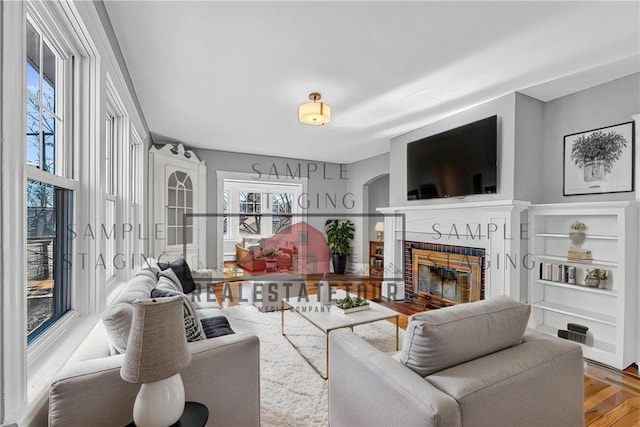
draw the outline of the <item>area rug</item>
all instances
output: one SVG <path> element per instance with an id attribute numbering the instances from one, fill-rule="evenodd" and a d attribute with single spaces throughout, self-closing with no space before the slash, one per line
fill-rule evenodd
<path id="1" fill-rule="evenodd" d="M 281 334 L 281 312 L 261 312 L 252 305 L 240 305 L 223 309 L 232 327 L 236 332 L 247 331 L 255 333 L 260 340 L 261 412 L 261 426 L 268 427 L 328 426 L 327 382 L 320 376 Z M 285 332 L 301 353 L 324 373 L 325 367 L 325 335 L 297 314 L 287 310 L 285 314 Z M 356 326 L 354 331 L 382 351 L 395 351 L 395 325 L 387 320 Z"/>

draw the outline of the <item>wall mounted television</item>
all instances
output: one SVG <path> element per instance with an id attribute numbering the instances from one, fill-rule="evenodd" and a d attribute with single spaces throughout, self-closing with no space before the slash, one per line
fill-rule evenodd
<path id="1" fill-rule="evenodd" d="M 497 192 L 497 116 L 492 116 L 475 122 L 412 142 L 407 145 L 407 200 L 455 197 L 477 194 L 492 194 Z"/>

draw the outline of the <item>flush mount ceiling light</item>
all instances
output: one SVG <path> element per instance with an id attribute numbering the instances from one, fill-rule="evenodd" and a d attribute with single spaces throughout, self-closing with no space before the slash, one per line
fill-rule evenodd
<path id="1" fill-rule="evenodd" d="M 320 93 L 313 92 L 309 94 L 309 99 L 314 102 L 303 103 L 299 107 L 299 118 L 300 122 L 311 125 L 324 125 L 330 121 L 331 111 L 330 106 L 322 102 L 318 102 L 321 98 Z"/>

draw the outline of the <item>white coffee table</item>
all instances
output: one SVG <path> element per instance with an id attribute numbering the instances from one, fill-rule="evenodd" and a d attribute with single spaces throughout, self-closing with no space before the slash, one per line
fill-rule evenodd
<path id="1" fill-rule="evenodd" d="M 395 318 L 396 331 L 395 344 L 396 352 L 399 348 L 399 313 L 374 302 L 369 301 L 369 309 L 346 314 L 336 312 L 328 306 L 318 303 L 316 295 L 309 295 L 301 298 L 296 296 L 281 299 L 281 333 L 309 364 L 322 378 L 327 379 L 329 374 L 329 333 L 333 330 L 347 327 L 353 329 L 354 326 Z M 326 348 L 326 376 L 315 366 L 311 362 L 285 334 L 285 312 L 289 308 L 325 334 Z M 333 296 L 333 306 L 337 299 L 343 298 L 347 295 L 345 291 L 335 290 Z"/>

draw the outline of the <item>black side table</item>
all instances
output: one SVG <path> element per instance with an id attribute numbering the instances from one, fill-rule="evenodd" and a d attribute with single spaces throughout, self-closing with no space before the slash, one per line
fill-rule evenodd
<path id="1" fill-rule="evenodd" d="M 185 407 L 182 415 L 178 421 L 170 427 L 204 427 L 208 420 L 209 414 L 208 408 L 203 404 L 195 402 L 185 402 Z M 135 427 L 135 423 L 131 422 L 125 427 Z"/>

